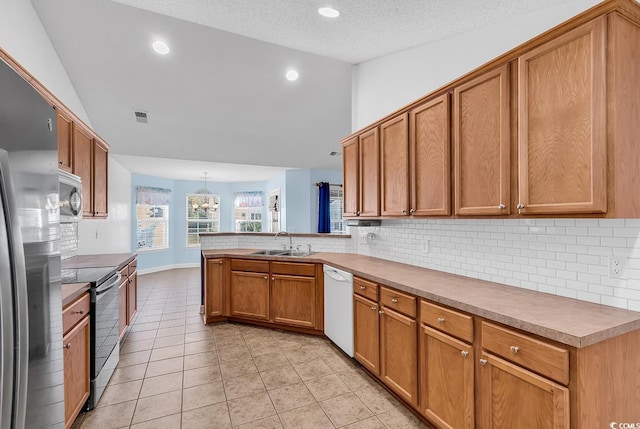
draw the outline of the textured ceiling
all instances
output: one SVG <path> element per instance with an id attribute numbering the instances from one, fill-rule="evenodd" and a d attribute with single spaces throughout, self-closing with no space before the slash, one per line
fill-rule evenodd
<path id="1" fill-rule="evenodd" d="M 349 62 L 354 64 L 500 21 L 517 14 L 525 14 L 534 10 L 566 2 L 567 0 L 302 0 L 274 0 L 270 1 L 242 0 L 113 0 L 120 3 L 163 14 L 237 34 L 300 50 Z M 328 19 L 317 14 L 318 7 L 331 6 L 341 11 L 338 19 Z"/>
<path id="2" fill-rule="evenodd" d="M 94 128 L 111 146 L 111 154 L 151 158 L 145 161 L 139 158 L 122 158 L 133 171 L 149 175 L 165 171 L 164 177 L 184 176 L 156 166 L 158 158 L 290 168 L 341 169 L 341 157 L 328 156 L 331 151 L 340 151 L 339 140 L 351 132 L 352 64 L 499 21 L 568 0 L 330 0 L 276 0 L 268 1 L 246 0 L 31 0 Z M 149 48 L 155 39 L 165 39 L 172 49 L 169 55 L 159 56 Z M 341 10 L 340 18 L 332 20 L 319 16 L 317 8 L 329 4 Z M 135 123 L 133 109 L 149 112 L 149 124 Z M 300 79 L 294 83 L 284 80 L 284 72 L 295 67 L 300 73 Z M 204 169 L 197 164 L 193 166 L 193 180 L 198 180 Z M 237 168 L 235 178 L 252 177 L 247 171 Z"/>

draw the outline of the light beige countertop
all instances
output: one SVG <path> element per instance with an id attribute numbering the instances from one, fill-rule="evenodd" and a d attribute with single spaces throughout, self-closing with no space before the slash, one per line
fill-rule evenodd
<path id="1" fill-rule="evenodd" d="M 262 232 L 206 232 L 198 234 L 201 236 L 217 236 L 221 237 L 228 236 L 257 236 L 274 237 L 275 233 L 269 232 L 270 233 Z M 281 237 L 288 237 L 289 235 L 293 237 L 306 237 L 327 238 L 348 239 L 352 236 L 348 234 L 338 234 L 316 233 L 288 233 L 282 232 Z"/>
<path id="2" fill-rule="evenodd" d="M 106 254 L 84 255 L 79 255 L 66 259 L 61 262 L 63 269 L 72 268 L 83 268 L 106 267 L 114 266 L 119 269 L 133 260 L 138 255 L 135 253 L 119 253 L 117 254 Z"/>
<path id="3" fill-rule="evenodd" d="M 320 252 L 306 257 L 282 257 L 249 255 L 258 249 L 212 249 L 201 251 L 205 257 L 230 257 L 241 256 L 254 259 L 325 263 L 352 273 L 357 276 L 419 296 L 471 314 L 575 347 L 585 347 L 640 328 L 640 312 L 636 312 L 549 294 L 461 276 L 356 254 Z"/>
<path id="4" fill-rule="evenodd" d="M 62 284 L 61 288 L 62 306 L 63 308 L 70 304 L 77 298 L 90 289 L 90 283 L 71 283 L 69 284 Z"/>

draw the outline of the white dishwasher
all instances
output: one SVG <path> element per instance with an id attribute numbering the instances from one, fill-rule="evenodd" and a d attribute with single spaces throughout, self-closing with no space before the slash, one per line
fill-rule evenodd
<path id="1" fill-rule="evenodd" d="M 328 265 L 323 265 L 324 277 L 324 333 L 330 339 L 350 357 L 354 357 L 354 338 L 353 315 L 353 275 Z"/>

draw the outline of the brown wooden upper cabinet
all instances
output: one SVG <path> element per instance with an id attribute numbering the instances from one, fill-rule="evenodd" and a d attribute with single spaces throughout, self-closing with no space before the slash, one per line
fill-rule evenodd
<path id="1" fill-rule="evenodd" d="M 72 128 L 72 122 L 67 115 L 57 109 L 57 131 L 59 168 L 71 173 L 73 170 L 73 154 L 72 137 L 73 133 Z"/>
<path id="2" fill-rule="evenodd" d="M 379 146 L 378 127 L 357 136 L 343 143 L 343 167 L 344 217 L 354 217 L 358 216 L 373 217 L 380 215 L 379 192 Z"/>
<path id="3" fill-rule="evenodd" d="M 519 113 L 518 154 L 519 203 L 517 207 L 522 214 L 591 213 L 605 213 L 607 209 L 607 176 L 606 83 L 606 16 L 602 16 L 524 54 L 518 60 Z"/>
<path id="4" fill-rule="evenodd" d="M 408 135 L 408 116 L 406 113 L 395 117 L 380 125 L 380 185 L 381 215 L 388 216 L 406 215 L 409 211 L 409 158 Z"/>
<path id="5" fill-rule="evenodd" d="M 510 145 L 509 80 L 508 65 L 504 65 L 455 88 L 454 93 L 454 112 L 453 116 L 454 140 L 454 159 L 455 215 L 502 215 L 510 213 Z"/>
<path id="6" fill-rule="evenodd" d="M 108 146 L 104 142 L 97 138 L 94 139 L 93 162 L 93 185 L 92 206 L 93 216 L 102 218 L 107 217 L 108 211 Z"/>
<path id="7" fill-rule="evenodd" d="M 83 128 L 74 123 L 73 126 L 73 173 L 81 178 L 82 181 L 83 217 L 92 217 L 93 215 L 91 200 L 93 185 L 93 170 L 92 165 L 94 144 L 93 143 L 93 135 Z"/>
<path id="8" fill-rule="evenodd" d="M 410 157 L 410 215 L 450 215 L 450 155 L 450 134 L 451 122 L 449 94 L 444 94 L 421 105 L 410 111 L 409 127 Z"/>

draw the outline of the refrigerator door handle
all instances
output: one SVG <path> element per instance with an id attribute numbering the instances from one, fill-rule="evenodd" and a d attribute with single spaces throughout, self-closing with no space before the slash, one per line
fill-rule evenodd
<path id="1" fill-rule="evenodd" d="M 14 323 L 14 330 L 16 334 L 13 345 L 15 352 L 14 418 L 12 427 L 21 428 L 25 426 L 27 402 L 27 390 L 29 358 L 28 298 L 27 293 L 26 266 L 20 225 L 16 205 L 13 182 L 10 172 L 8 152 L 0 149 L 0 186 L 4 208 L 4 213 L 9 256 L 10 260 L 13 287 Z"/>

